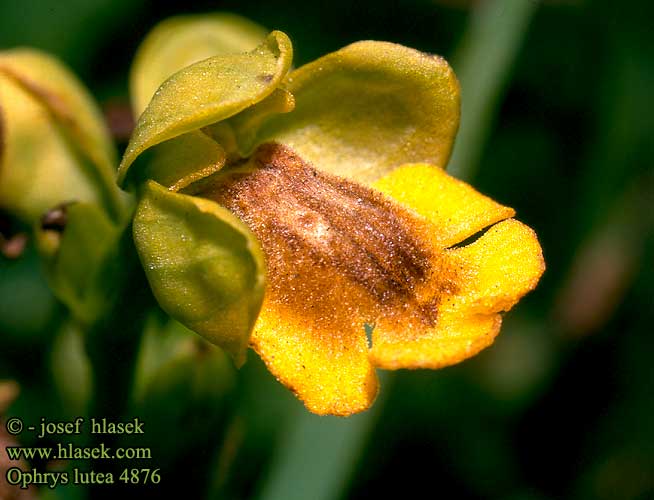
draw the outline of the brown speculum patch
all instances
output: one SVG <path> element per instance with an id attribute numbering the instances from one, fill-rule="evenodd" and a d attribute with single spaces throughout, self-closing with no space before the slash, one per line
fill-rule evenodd
<path id="1" fill-rule="evenodd" d="M 268 273 L 267 299 L 309 316 L 315 321 L 348 324 L 364 321 L 374 323 L 378 318 L 415 322 L 433 326 L 437 319 L 438 302 L 442 294 L 452 288 L 451 272 L 444 272 L 442 252 L 431 244 L 428 224 L 377 191 L 345 179 L 318 171 L 288 148 L 277 144 L 265 144 L 260 147 L 249 161 L 237 166 L 227 167 L 216 176 L 210 187 L 200 194 L 221 204 L 241 218 L 257 237 L 266 256 Z"/>

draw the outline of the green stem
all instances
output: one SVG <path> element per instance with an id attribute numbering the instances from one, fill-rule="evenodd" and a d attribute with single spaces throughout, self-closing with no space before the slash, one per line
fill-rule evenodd
<path id="1" fill-rule="evenodd" d="M 152 304 L 152 297 L 133 245 L 130 226 L 125 231 L 120 243 L 120 254 L 119 259 L 122 263 L 124 279 L 116 289 L 113 305 L 91 328 L 88 334 L 87 348 L 94 372 L 94 397 L 91 410 L 91 416 L 113 418 L 121 416 L 127 407 L 135 369 L 137 350 L 148 311 Z"/>
<path id="2" fill-rule="evenodd" d="M 260 495 L 258 500 L 327 500 L 339 498 L 346 489 L 348 482 L 356 467 L 358 460 L 377 421 L 383 407 L 383 397 L 379 396 L 372 409 L 364 413 L 347 418 L 331 417 L 321 417 L 310 413 L 303 408 L 293 417 L 287 436 L 281 440 L 283 444 L 276 457 L 269 475 L 269 479 Z M 380 377 L 381 395 L 388 394 L 391 379 L 390 372 L 383 372 Z"/>
<path id="3" fill-rule="evenodd" d="M 148 312 L 153 305 L 152 296 L 133 244 L 130 225 L 125 231 L 120 243 L 119 258 L 124 267 L 120 275 L 124 277 L 115 289 L 114 301 L 108 312 L 93 325 L 88 333 L 87 342 L 87 350 L 94 373 L 93 399 L 91 403 L 90 417 L 115 422 L 132 417 L 126 414 L 129 404 L 135 373 L 138 349 Z M 92 462 L 89 470 L 104 472 L 113 472 L 114 478 L 118 478 L 118 468 L 124 464 L 97 460 Z M 98 500 L 106 498 L 115 498 L 115 491 L 102 485 L 90 485 L 89 497 Z M 121 436 L 98 434 L 91 436 L 91 446 L 98 446 L 102 443 L 113 449 Z"/>
<path id="4" fill-rule="evenodd" d="M 512 67 L 521 46 L 530 21 L 539 3 L 535 0 L 488 0 L 483 2 L 473 12 L 462 42 L 454 57 L 453 66 L 461 84 L 462 104 L 461 124 L 448 170 L 452 175 L 465 180 L 473 179 L 477 170 L 484 146 L 489 136 L 499 103 Z"/>

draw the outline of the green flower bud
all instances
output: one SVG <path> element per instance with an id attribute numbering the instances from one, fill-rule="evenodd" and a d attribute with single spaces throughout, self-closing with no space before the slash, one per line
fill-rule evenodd
<path id="1" fill-rule="evenodd" d="M 118 241 L 127 223 L 127 198 L 115 185 L 116 166 L 117 162 L 114 147 L 99 110 L 86 90 L 69 70 L 53 57 L 32 49 L 16 49 L 0 53 L 0 207 L 11 216 L 33 227 L 49 284 L 56 297 L 65 304 L 76 318 L 86 324 L 90 323 L 107 309 L 113 299 L 114 283 L 120 276 L 120 263 L 117 254 Z"/>
<path id="2" fill-rule="evenodd" d="M 86 91 L 78 81 L 59 61 L 48 55 L 32 49 L 16 49 L 0 52 L 0 208 L 29 224 L 33 224 L 48 210 L 62 203 L 76 201 L 96 204 L 114 219 L 118 218 L 124 210 L 120 193 L 113 187 L 115 152 L 99 111 Z"/>

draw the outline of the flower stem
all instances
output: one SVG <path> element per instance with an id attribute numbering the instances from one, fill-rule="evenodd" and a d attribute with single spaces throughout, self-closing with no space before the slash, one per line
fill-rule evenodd
<path id="1" fill-rule="evenodd" d="M 136 253 L 131 236 L 131 226 L 128 226 L 121 239 L 119 259 L 123 265 L 124 276 L 129 278 L 115 287 L 113 306 L 89 328 L 87 340 L 87 348 L 94 372 L 94 397 L 90 413 L 94 416 L 111 418 L 121 416 L 127 407 L 134 371 L 137 351 L 147 313 L 152 305 L 152 297 Z"/>
<path id="2" fill-rule="evenodd" d="M 303 408 L 299 410 L 290 423 L 288 435 L 281 440 L 283 444 L 274 461 L 268 480 L 259 496 L 259 500 L 327 500 L 339 498 L 346 489 L 348 481 L 353 473 L 362 451 L 383 407 L 383 394 L 388 394 L 391 376 L 388 371 L 380 374 L 382 391 L 373 408 L 364 413 L 347 418 L 331 417 L 321 417 L 310 413 Z"/>
<path id="3" fill-rule="evenodd" d="M 87 350 L 94 374 L 93 387 L 93 397 L 91 403 L 90 416 L 99 419 L 106 418 L 110 423 L 133 417 L 127 414 L 134 379 L 138 349 L 148 312 L 153 305 L 153 299 L 133 244 L 130 224 L 124 232 L 120 242 L 119 258 L 122 264 L 124 280 L 120 280 L 113 291 L 107 291 L 114 298 L 112 307 L 90 327 L 87 333 Z M 115 498 L 115 491 L 100 484 L 91 484 L 88 498 L 99 500 L 107 498 Z M 90 470 L 113 473 L 118 478 L 120 463 L 99 460 L 93 460 Z M 98 446 L 102 443 L 111 447 L 115 447 L 121 436 L 98 434 L 90 437 L 92 446 Z"/>

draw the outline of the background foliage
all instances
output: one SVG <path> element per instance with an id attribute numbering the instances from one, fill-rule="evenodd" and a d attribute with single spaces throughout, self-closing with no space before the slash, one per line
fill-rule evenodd
<path id="1" fill-rule="evenodd" d="M 253 354 L 240 373 L 221 363 L 176 360 L 163 390 L 153 392 L 132 410 L 148 421 L 147 444 L 161 464 L 170 456 L 170 488 L 192 497 L 309 499 L 438 496 L 448 498 L 537 499 L 559 498 L 642 499 L 654 497 L 654 340 L 654 215 L 653 134 L 654 38 L 651 34 L 652 2 L 633 0 L 617 3 L 586 0 L 493 0 L 477 3 L 460 0 L 359 1 L 332 0 L 327 6 L 311 2 L 196 1 L 191 9 L 182 1 L 109 0 L 7 1 L 0 2 L 0 49 L 24 44 L 50 51 L 70 65 L 101 102 L 120 147 L 124 147 L 129 124 L 127 110 L 127 71 L 138 42 L 159 21 L 174 14 L 223 10 L 239 13 L 267 27 L 286 31 L 294 42 L 297 66 L 359 39 L 388 40 L 446 56 L 463 82 L 463 122 L 450 170 L 505 205 L 516 208 L 519 218 L 537 231 L 549 266 L 538 288 L 510 313 L 495 345 L 469 362 L 440 371 L 399 371 L 384 382 L 382 395 L 372 412 L 346 420 L 308 416 L 290 394 L 274 382 Z M 79 393 L 55 398 L 58 378 L 51 373 L 52 363 L 66 363 L 67 344 L 58 335 L 61 311 L 44 284 L 32 246 L 19 260 L 0 260 L 0 379 L 18 380 L 22 392 L 9 411 L 27 418 L 67 416 Z M 80 492 L 53 490 L 47 498 L 84 498 Z"/>

